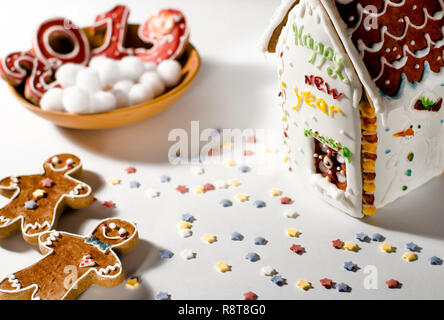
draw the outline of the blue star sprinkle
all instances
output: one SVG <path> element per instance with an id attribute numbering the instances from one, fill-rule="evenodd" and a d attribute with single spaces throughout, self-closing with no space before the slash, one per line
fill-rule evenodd
<path id="1" fill-rule="evenodd" d="M 337 291 L 340 292 L 348 292 L 349 290 L 349 286 L 347 284 L 343 283 L 337 283 L 336 286 Z"/>
<path id="2" fill-rule="evenodd" d="M 161 176 L 160 177 L 160 182 L 163 183 L 169 183 L 171 179 L 169 176 L 163 175 Z"/>
<path id="3" fill-rule="evenodd" d="M 165 259 L 169 259 L 175 254 L 169 250 L 160 250 L 159 254 L 160 256 L 160 258 Z"/>
<path id="4" fill-rule="evenodd" d="M 349 262 L 345 262 L 344 265 L 344 269 L 346 269 L 348 271 L 355 271 L 355 270 L 357 266 L 357 265 L 352 262 L 353 261 L 347 261 Z"/>
<path id="5" fill-rule="evenodd" d="M 266 206 L 266 203 L 264 201 L 260 200 L 257 200 L 253 202 L 253 206 L 255 206 L 257 208 L 262 208 Z"/>
<path id="6" fill-rule="evenodd" d="M 129 187 L 132 188 L 138 188 L 140 187 L 140 183 L 137 181 L 130 181 L 129 183 Z"/>
<path id="7" fill-rule="evenodd" d="M 286 281 L 282 278 L 283 277 L 279 275 L 275 275 L 273 276 L 272 276 L 270 280 L 275 284 L 279 286 L 283 286 L 285 282 Z"/>
<path id="8" fill-rule="evenodd" d="M 236 241 L 242 241 L 244 237 L 243 236 L 243 235 L 237 232 L 232 232 L 230 236 L 231 240 Z"/>
<path id="9" fill-rule="evenodd" d="M 385 237 L 382 235 L 378 233 L 374 234 L 371 237 L 372 240 L 374 241 L 381 242 L 385 240 Z"/>
<path id="10" fill-rule="evenodd" d="M 441 258 L 440 260 L 440 258 L 436 256 L 433 256 L 428 259 L 430 264 L 433 265 L 442 265 L 442 261 L 443 262 Z"/>
<path id="11" fill-rule="evenodd" d="M 251 261 L 251 262 L 255 262 L 259 260 L 260 260 L 260 256 L 257 253 L 252 252 L 248 253 L 245 257 L 245 259 Z"/>
<path id="12" fill-rule="evenodd" d="M 25 207 L 26 209 L 30 209 L 33 210 L 37 208 L 37 204 L 34 200 L 30 200 L 30 201 L 25 202 Z"/>
<path id="13" fill-rule="evenodd" d="M 356 239 L 357 239 L 362 242 L 364 242 L 368 240 L 369 239 L 367 234 L 366 234 L 362 232 L 357 234 L 356 235 Z"/>
<path id="14" fill-rule="evenodd" d="M 167 292 L 163 292 L 162 291 L 158 292 L 155 296 L 155 299 L 158 300 L 170 300 L 170 297 L 168 293 Z"/>
<path id="15" fill-rule="evenodd" d="M 228 207 L 232 206 L 232 201 L 225 199 L 220 201 L 220 205 L 223 207 Z"/>
<path id="16" fill-rule="evenodd" d="M 265 238 L 261 237 L 256 237 L 255 239 L 254 237 L 254 241 L 253 239 L 255 245 L 265 245 L 267 241 Z"/>
<path id="17" fill-rule="evenodd" d="M 240 166 L 239 169 L 240 172 L 245 173 L 249 172 L 250 171 L 250 167 L 243 165 L 245 166 Z"/>
<path id="18" fill-rule="evenodd" d="M 406 248 L 410 251 L 415 252 L 419 251 L 419 246 L 416 244 L 412 242 L 410 242 L 406 244 Z"/>
<path id="19" fill-rule="evenodd" d="M 188 213 L 184 213 L 186 214 L 182 214 L 181 218 L 183 221 L 190 222 L 190 223 L 194 222 L 195 219 L 194 216 Z"/>

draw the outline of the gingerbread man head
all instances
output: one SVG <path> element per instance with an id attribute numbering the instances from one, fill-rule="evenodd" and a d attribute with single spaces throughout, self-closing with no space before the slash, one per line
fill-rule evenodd
<path id="1" fill-rule="evenodd" d="M 75 171 L 81 166 L 81 162 L 79 158 L 72 154 L 60 154 L 53 156 L 46 161 L 45 160 L 44 167 L 46 173 L 52 171 L 61 173 L 65 173 L 71 171 Z"/>
<path id="2" fill-rule="evenodd" d="M 112 249 L 118 251 L 121 255 L 132 249 L 133 245 L 135 244 L 138 236 L 137 229 L 136 225 L 128 221 L 116 218 L 111 218 L 102 221 L 94 230 L 92 233 L 93 236 L 101 242 L 109 244 Z"/>

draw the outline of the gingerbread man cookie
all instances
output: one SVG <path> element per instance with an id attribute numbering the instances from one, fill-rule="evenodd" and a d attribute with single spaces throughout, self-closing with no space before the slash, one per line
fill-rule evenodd
<path id="1" fill-rule="evenodd" d="M 36 244 L 41 233 L 53 229 L 56 225 L 59 217 L 66 208 L 79 209 L 90 205 L 93 201 L 91 187 L 71 177 L 81 172 L 82 166 L 80 159 L 72 154 L 61 154 L 48 159 L 43 165 L 43 173 L 41 174 L 5 178 L 0 181 L 0 194 L 11 199 L 7 205 L 0 209 L 0 237 L 8 237 L 20 229 L 25 240 L 32 244 Z"/>
<path id="2" fill-rule="evenodd" d="M 123 254 L 132 249 L 138 240 L 138 233 L 136 225 L 125 220 L 114 218 L 101 221 L 89 236 L 81 236 L 64 232 L 50 231 L 39 235 L 39 250 L 46 256 L 38 262 L 22 270 L 7 276 L 0 283 L 0 299 L 29 300 L 70 300 L 75 298 L 93 284 L 105 287 L 115 287 L 124 280 L 122 265 L 116 253 Z"/>

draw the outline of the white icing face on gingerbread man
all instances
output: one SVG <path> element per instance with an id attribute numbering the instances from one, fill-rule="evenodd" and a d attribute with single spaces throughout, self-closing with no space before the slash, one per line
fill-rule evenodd
<path id="1" fill-rule="evenodd" d="M 0 194 L 10 199 L 9 203 L 0 209 L 0 237 L 7 237 L 21 229 L 25 241 L 36 245 L 39 234 L 54 228 L 55 224 L 65 207 L 79 209 L 87 206 L 92 203 L 93 197 L 90 186 L 72 177 L 80 173 L 82 166 L 79 158 L 71 154 L 59 154 L 48 159 L 43 165 L 43 174 L 27 175 L 16 177 L 8 177 L 0 181 Z"/>

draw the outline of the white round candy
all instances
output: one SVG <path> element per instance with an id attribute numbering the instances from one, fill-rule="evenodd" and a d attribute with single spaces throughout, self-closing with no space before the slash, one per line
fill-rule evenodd
<path id="1" fill-rule="evenodd" d="M 137 57 L 133 56 L 129 56 L 122 58 L 119 62 L 119 67 L 121 78 L 122 79 L 126 79 L 134 81 L 137 81 L 143 73 L 145 71 L 145 67 L 141 59 Z"/>
<path id="2" fill-rule="evenodd" d="M 88 92 L 93 93 L 101 90 L 102 88 L 101 82 L 99 76 L 97 72 L 90 68 L 86 68 L 81 70 L 77 73 L 76 86 Z"/>
<path id="3" fill-rule="evenodd" d="M 129 93 L 129 97 L 130 105 L 136 105 L 142 103 L 147 102 L 153 99 L 154 97 L 154 93 L 152 89 L 143 85 L 144 84 L 136 84 L 130 89 Z"/>
<path id="4" fill-rule="evenodd" d="M 140 77 L 139 82 L 144 85 L 153 89 L 155 97 L 159 96 L 163 93 L 165 92 L 165 86 L 162 80 L 156 71 L 150 71 L 146 72 Z"/>
<path id="5" fill-rule="evenodd" d="M 181 78 L 181 67 L 180 63 L 175 60 L 164 60 L 158 65 L 157 70 L 158 73 L 160 77 L 163 81 L 167 87 L 172 87 L 178 84 Z"/>
<path id="6" fill-rule="evenodd" d="M 110 228 L 112 229 L 116 229 L 117 225 L 115 223 L 111 222 L 109 225 Z"/>
<path id="7" fill-rule="evenodd" d="M 88 92 L 80 88 L 73 86 L 63 90 L 63 104 L 66 111 L 70 113 L 90 113 L 90 96 Z"/>
<path id="8" fill-rule="evenodd" d="M 98 73 L 102 86 L 103 87 L 109 86 L 113 86 L 115 83 L 121 79 L 119 70 L 118 63 L 116 60 L 110 59 L 105 59 L 104 61 L 99 64 L 96 70 Z"/>
<path id="9" fill-rule="evenodd" d="M 129 106 L 129 97 L 127 92 L 120 89 L 114 89 L 110 91 L 114 96 L 114 97 L 116 100 L 116 108 L 123 108 Z"/>
<path id="10" fill-rule="evenodd" d="M 109 59 L 110 58 L 108 58 L 104 56 L 94 56 L 90 61 L 88 65 L 92 69 L 97 71 L 104 62 Z"/>
<path id="11" fill-rule="evenodd" d="M 135 83 L 133 81 L 129 80 L 119 80 L 113 87 L 113 89 L 118 89 L 127 92 L 128 94 L 130 90 Z"/>
<path id="12" fill-rule="evenodd" d="M 155 71 L 157 67 L 155 63 L 151 62 L 144 62 L 145 71 Z"/>
<path id="13" fill-rule="evenodd" d="M 41 109 L 45 110 L 54 111 L 64 111 L 63 100 L 63 89 L 59 88 L 51 88 L 43 95 L 40 101 L 40 105 Z"/>
<path id="14" fill-rule="evenodd" d="M 118 231 L 119 235 L 122 236 L 126 235 L 127 233 L 126 229 L 122 228 L 121 227 Z"/>
<path id="15" fill-rule="evenodd" d="M 116 100 L 114 96 L 111 92 L 101 91 L 100 91 L 93 93 L 91 96 L 91 112 L 94 113 L 99 113 L 106 112 L 112 110 L 116 108 Z"/>
<path id="16" fill-rule="evenodd" d="M 55 75 L 56 79 L 60 85 L 64 88 L 75 85 L 78 72 L 83 69 L 85 68 L 85 67 L 79 64 L 69 63 L 63 65 L 57 70 Z"/>

